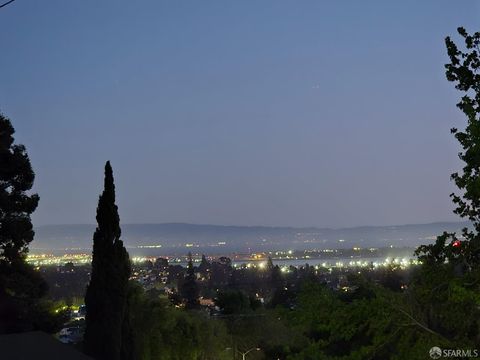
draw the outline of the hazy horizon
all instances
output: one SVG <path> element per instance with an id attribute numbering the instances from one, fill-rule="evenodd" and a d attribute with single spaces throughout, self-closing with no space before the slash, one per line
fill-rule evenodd
<path id="1" fill-rule="evenodd" d="M 201 224 L 170 223 L 162 224 L 123 224 L 121 237 L 127 247 L 138 249 L 154 249 L 157 254 L 165 253 L 168 249 L 183 252 L 188 248 L 204 248 L 206 252 L 257 251 L 288 249 L 349 248 L 393 247 L 397 248 L 408 247 L 413 248 L 426 243 L 430 243 L 439 235 L 446 231 L 450 233 L 454 232 L 460 234 L 464 227 L 471 227 L 467 222 L 454 222 L 452 223 L 413 224 L 379 227 L 371 226 L 344 228 L 306 228 L 284 227 L 240 226 L 224 226 Z M 79 224 L 75 225 L 60 225 L 40 226 L 35 228 L 36 236 L 31 248 L 37 251 L 75 249 L 75 251 L 89 249 L 92 245 L 92 235 L 95 230 L 95 224 Z"/>
<path id="2" fill-rule="evenodd" d="M 369 224 L 350 226 L 341 226 L 337 227 L 333 226 L 318 226 L 314 225 L 308 226 L 274 225 L 249 225 L 227 224 L 202 223 L 178 222 L 139 222 L 137 223 L 121 222 L 119 226 L 129 226 L 133 225 L 138 226 L 165 225 L 184 225 L 201 226 L 224 227 L 256 228 L 282 228 L 305 229 L 311 228 L 322 229 L 339 230 L 361 228 L 366 228 L 370 227 L 374 228 L 395 227 L 415 226 L 439 224 L 459 224 L 468 223 L 468 220 L 458 219 L 460 220 L 442 221 L 437 221 L 421 223 L 388 224 L 382 225 Z M 64 227 L 73 226 L 96 226 L 96 223 L 92 222 L 93 223 L 61 223 L 39 224 L 41 225 L 34 224 L 34 228 L 45 227 L 66 226 Z"/>
<path id="3" fill-rule="evenodd" d="M 460 149 L 449 131 L 451 127 L 463 128 L 466 121 L 455 105 L 460 95 L 445 78 L 444 65 L 447 61 L 444 38 L 449 35 L 455 38 L 458 25 L 475 31 L 480 13 L 480 2 L 466 1 L 460 6 L 450 1 L 341 3 L 269 1 L 188 3 L 145 1 L 140 5 L 122 0 L 69 2 L 54 0 L 46 2 L 16 1 L 0 11 L 1 45 L 5 50 L 0 58 L 0 110 L 13 121 L 17 143 L 25 144 L 36 174 L 34 189 L 40 196 L 40 204 L 33 216 L 34 225 L 95 223 L 95 210 L 103 182 L 103 163 L 112 160 L 121 223 L 193 223 L 336 228 L 457 221 L 449 195 L 454 189 L 449 174 L 462 168 L 456 154 Z"/>

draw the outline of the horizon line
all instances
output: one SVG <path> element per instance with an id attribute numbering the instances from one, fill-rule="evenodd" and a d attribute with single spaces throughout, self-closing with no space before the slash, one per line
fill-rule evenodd
<path id="1" fill-rule="evenodd" d="M 158 225 L 184 225 L 203 226 L 226 227 L 256 228 L 279 228 L 302 229 L 320 229 L 339 230 L 344 229 L 367 228 L 399 227 L 412 226 L 443 224 L 458 224 L 469 223 L 469 220 L 461 220 L 455 221 L 451 220 L 449 221 L 434 221 L 419 223 L 390 224 L 388 225 L 366 225 L 344 226 L 339 226 L 335 227 L 331 226 L 318 226 L 314 225 L 310 226 L 272 225 L 232 225 L 204 223 L 174 222 L 156 222 L 134 223 L 124 223 L 119 226 L 141 225 L 145 226 Z M 96 223 L 67 223 L 63 224 L 50 224 L 34 225 L 33 228 L 67 226 L 91 226 L 95 227 Z"/>

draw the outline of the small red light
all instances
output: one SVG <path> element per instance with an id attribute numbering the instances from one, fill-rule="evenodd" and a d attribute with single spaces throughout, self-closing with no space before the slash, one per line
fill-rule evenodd
<path id="1" fill-rule="evenodd" d="M 452 244 L 453 247 L 460 247 L 461 245 L 461 241 L 457 240 L 455 240 Z"/>

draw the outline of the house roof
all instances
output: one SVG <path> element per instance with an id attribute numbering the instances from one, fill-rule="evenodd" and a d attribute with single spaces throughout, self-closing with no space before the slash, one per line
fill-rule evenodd
<path id="1" fill-rule="evenodd" d="M 54 360 L 58 359 L 79 360 L 92 360 L 92 358 L 85 355 L 71 346 L 62 343 L 49 334 L 38 331 L 31 332 L 3 335 L 0 336 L 0 358 L 7 360 L 20 360 L 43 359 Z"/>

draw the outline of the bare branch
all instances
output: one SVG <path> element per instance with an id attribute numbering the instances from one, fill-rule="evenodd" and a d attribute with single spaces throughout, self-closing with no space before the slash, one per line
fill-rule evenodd
<path id="1" fill-rule="evenodd" d="M 418 321 L 412 316 L 401 308 L 399 308 L 397 309 L 409 318 L 409 319 L 413 321 L 412 325 L 416 325 L 427 331 L 432 334 L 436 336 L 438 336 L 445 339 L 442 335 L 432 330 L 426 326 L 422 324 Z"/>
<path id="2" fill-rule="evenodd" d="M 10 0 L 0 5 L 0 9 L 1 8 L 15 1 L 16 0 Z"/>

